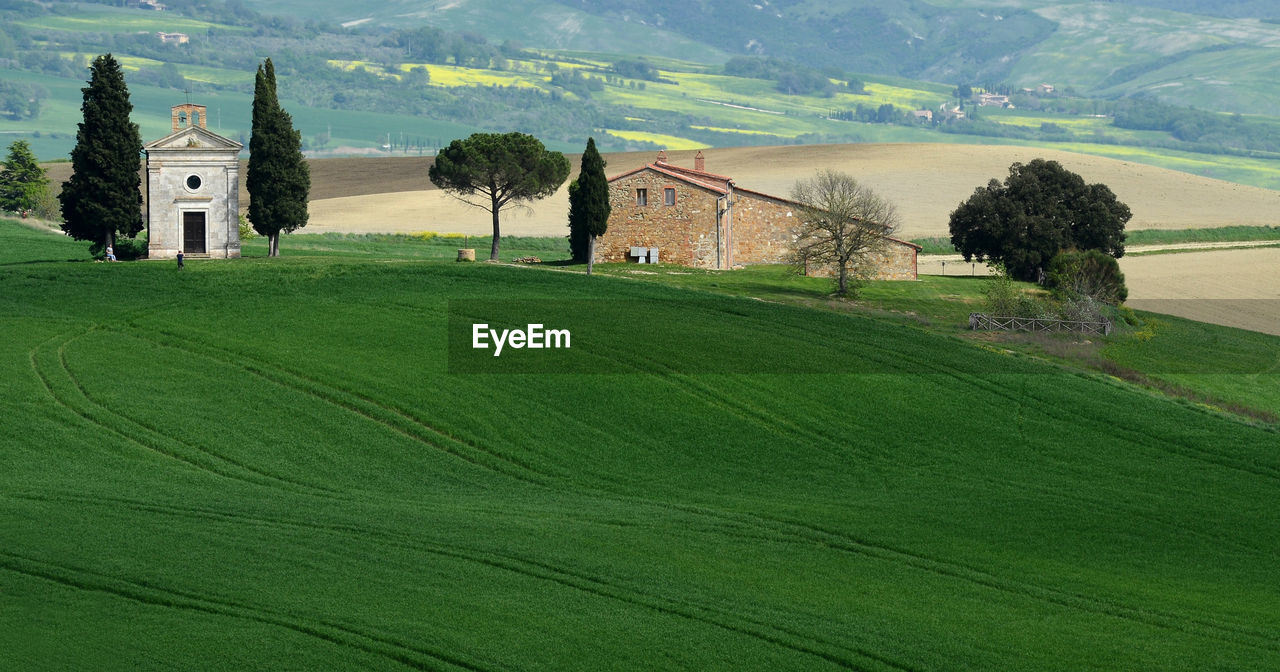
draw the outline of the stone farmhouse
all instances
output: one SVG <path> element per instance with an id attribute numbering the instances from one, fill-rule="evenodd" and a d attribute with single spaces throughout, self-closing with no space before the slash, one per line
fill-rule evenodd
<path id="1" fill-rule="evenodd" d="M 617 262 L 632 261 L 655 263 L 660 261 L 702 268 L 727 269 L 745 265 L 787 263 L 799 223 L 798 206 L 794 201 L 738 186 L 731 177 L 706 172 L 704 154 L 698 151 L 693 169 L 668 164 L 665 151 L 659 153 L 656 161 L 608 179 L 611 210 L 606 233 L 596 240 L 596 253 L 598 261 Z M 916 279 L 919 246 L 890 237 L 886 252 L 877 262 L 880 279 Z M 812 269 L 812 275 L 825 275 L 821 269 Z"/>
<path id="2" fill-rule="evenodd" d="M 172 133 L 146 145 L 146 220 L 149 244 L 148 258 L 174 258 L 180 249 L 189 257 L 239 258 L 241 249 L 238 224 L 239 204 L 239 154 L 243 145 L 206 130 L 207 111 L 205 106 L 188 104 L 171 107 Z"/>

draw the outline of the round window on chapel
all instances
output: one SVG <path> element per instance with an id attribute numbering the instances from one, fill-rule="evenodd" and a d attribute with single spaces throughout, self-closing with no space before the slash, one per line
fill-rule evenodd
<path id="1" fill-rule="evenodd" d="M 201 178 L 197 175 L 192 174 L 186 178 L 186 184 L 187 188 L 194 191 L 199 189 L 202 183 Z"/>

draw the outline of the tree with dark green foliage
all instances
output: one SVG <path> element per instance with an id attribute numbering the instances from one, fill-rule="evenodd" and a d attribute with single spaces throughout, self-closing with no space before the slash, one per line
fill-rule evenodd
<path id="1" fill-rule="evenodd" d="M 578 194 L 580 187 L 579 180 L 575 179 L 570 182 L 568 188 L 569 206 L 568 219 L 569 233 L 568 237 L 570 248 L 571 260 L 575 263 L 585 263 L 587 259 L 588 248 L 590 244 L 589 236 L 581 211 L 576 205 L 580 198 Z"/>
<path id="2" fill-rule="evenodd" d="M 48 183 L 45 171 L 38 163 L 27 142 L 22 140 L 15 140 L 8 148 L 9 152 L 0 175 L 0 210 L 24 214 L 36 209 L 40 204 Z"/>
<path id="3" fill-rule="evenodd" d="M 1115 258 L 1099 250 L 1065 250 L 1054 256 L 1046 269 L 1046 286 L 1068 299 L 1087 297 L 1098 302 L 1112 305 L 1122 303 L 1127 299 L 1127 288 L 1124 277 Z"/>
<path id="4" fill-rule="evenodd" d="M 138 126 L 130 121 L 132 106 L 121 67 L 110 53 L 96 57 L 91 65 L 89 85 L 83 88 L 82 121 L 79 125 L 76 144 L 71 153 L 72 175 L 63 185 L 59 197 L 63 219 L 62 230 L 75 239 L 91 241 L 94 251 L 114 246 L 117 233 L 132 239 L 143 227 L 140 171 L 142 144 Z"/>
<path id="5" fill-rule="evenodd" d="M 593 272 L 595 240 L 606 232 L 611 207 L 609 202 L 608 183 L 604 170 L 606 163 L 596 148 L 593 137 L 589 139 L 582 157 L 580 175 L 570 186 L 570 205 L 569 218 L 571 249 L 575 261 L 586 261 L 588 275 Z"/>
<path id="6" fill-rule="evenodd" d="M 503 208 L 552 195 L 564 183 L 570 171 L 569 161 L 560 152 L 550 151 L 536 137 L 517 132 L 503 134 L 477 133 L 464 140 L 454 140 L 438 154 L 428 174 L 432 183 L 465 203 L 491 212 L 493 231 L 490 260 L 498 260 L 500 233 L 500 212 Z"/>
<path id="7" fill-rule="evenodd" d="M 967 260 L 992 261 L 1002 264 L 1014 278 L 1033 281 L 1058 252 L 1065 249 L 1098 250 L 1119 259 L 1124 253 L 1124 228 L 1132 213 L 1104 184 L 1086 184 L 1082 177 L 1064 168 L 1055 161 L 1036 159 L 1027 164 L 1014 163 L 1003 184 L 994 179 L 979 189 L 950 215 L 951 243 Z"/>
<path id="8" fill-rule="evenodd" d="M 301 150 L 301 133 L 293 128 L 291 117 L 280 105 L 277 97 L 275 72 L 271 59 L 267 58 L 257 69 L 252 115 L 252 132 L 246 184 L 250 199 L 248 215 L 255 231 L 268 238 L 269 256 L 278 257 L 280 232 L 291 232 L 305 226 L 308 220 L 307 200 L 310 187 L 309 169 Z"/>

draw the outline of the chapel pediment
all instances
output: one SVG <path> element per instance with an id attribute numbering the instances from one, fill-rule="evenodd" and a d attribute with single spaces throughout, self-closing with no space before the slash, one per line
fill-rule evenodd
<path id="1" fill-rule="evenodd" d="M 238 152 L 243 148 L 243 144 L 219 135 L 199 126 L 190 126 L 180 129 L 163 138 L 144 145 L 145 150 L 191 149 L 218 150 L 234 150 Z"/>

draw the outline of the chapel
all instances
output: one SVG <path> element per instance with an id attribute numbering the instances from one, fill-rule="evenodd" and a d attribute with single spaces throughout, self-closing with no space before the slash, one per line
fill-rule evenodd
<path id="1" fill-rule="evenodd" d="M 174 258 L 180 250 L 189 258 L 232 258 L 240 256 L 239 221 L 239 154 L 244 145 L 207 130 L 207 107 L 189 103 L 171 107 L 172 133 L 143 147 L 146 153 L 146 218 L 149 258 Z"/>

